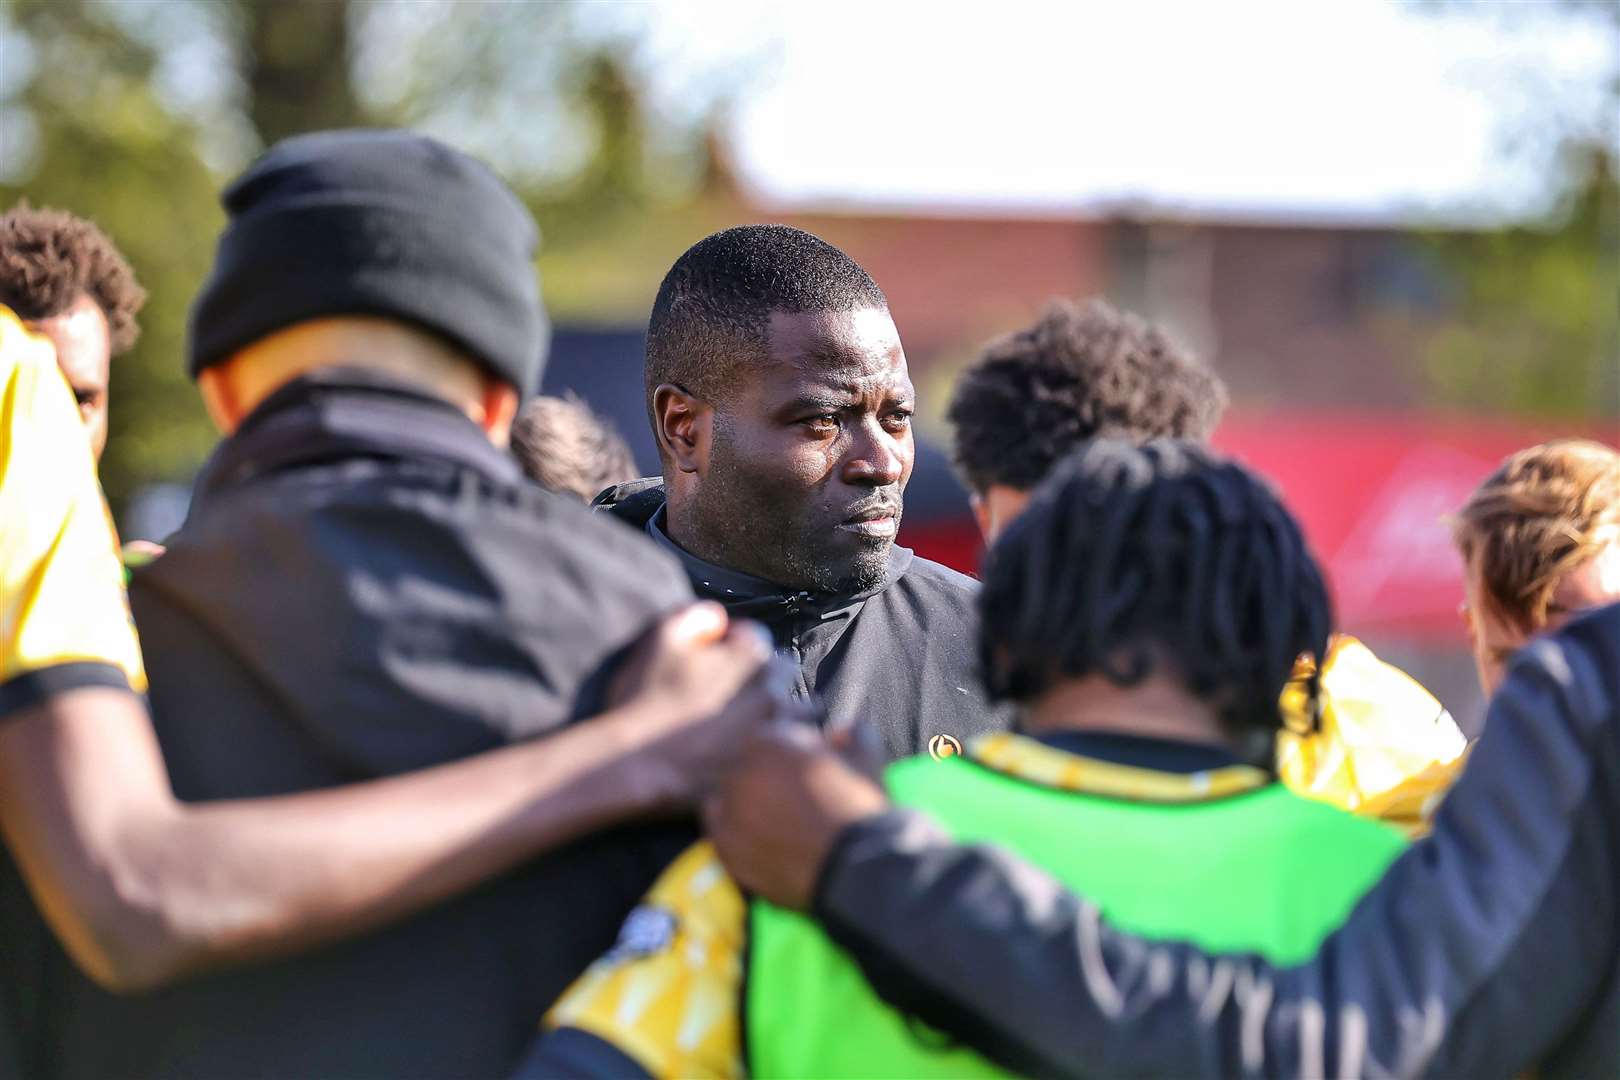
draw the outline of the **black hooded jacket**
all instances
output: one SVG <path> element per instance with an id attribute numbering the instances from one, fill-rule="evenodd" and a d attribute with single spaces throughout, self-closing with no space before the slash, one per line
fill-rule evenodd
<path id="1" fill-rule="evenodd" d="M 190 518 L 162 557 L 136 574 L 130 592 L 148 663 L 154 720 L 178 795 L 189 800 L 266 796 L 399 773 L 546 734 L 598 711 L 601 676 L 610 659 L 691 594 L 676 562 L 644 539 L 528 482 L 476 426 L 447 405 L 375 376 L 343 371 L 302 380 L 278 392 L 221 445 L 198 482 Z M 143 997 L 119 999 L 98 991 L 52 946 L 56 962 L 27 972 L 8 965 L 9 991 L 28 999 L 39 1036 L 35 1075 L 149 1077 L 312 1077 L 497 1076 L 507 1072 L 553 998 L 611 942 L 625 914 L 691 833 L 687 828 L 646 827 L 593 836 L 454 901 L 384 930 L 294 959 L 211 976 Z"/>
<path id="2" fill-rule="evenodd" d="M 986 704 L 977 675 L 977 581 L 898 546 L 891 547 L 887 578 L 865 593 L 828 595 L 797 592 L 699 559 L 677 546 L 662 530 L 664 493 L 661 480 L 652 477 L 607 489 L 593 504 L 655 540 L 681 562 L 696 594 L 723 603 L 732 614 L 757 620 L 771 630 L 779 650 L 797 663 L 800 694 L 816 694 L 825 705 L 828 726 L 838 728 L 861 720 L 876 727 L 889 760 L 926 752 L 935 736 L 948 736 L 961 744 L 978 734 L 1008 726 L 1004 715 Z"/>

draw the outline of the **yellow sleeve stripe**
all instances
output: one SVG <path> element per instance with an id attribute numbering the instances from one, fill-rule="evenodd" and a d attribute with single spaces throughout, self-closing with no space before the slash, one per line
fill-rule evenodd
<path id="1" fill-rule="evenodd" d="M 1089 758 L 1051 747 L 1009 731 L 981 736 L 970 745 L 967 757 L 998 772 L 1054 789 L 1139 802 L 1184 803 L 1224 798 L 1258 789 L 1272 783 L 1272 776 L 1252 766 L 1236 765 L 1188 774 L 1172 773 Z"/>
<path id="2" fill-rule="evenodd" d="M 732 1078 L 744 1075 L 740 1022 L 740 1001 L 747 908 L 745 898 L 726 874 L 709 843 L 692 846 L 668 868 L 625 924 L 616 945 L 569 988 L 545 1018 L 547 1028 L 572 1028 L 592 1034 L 620 1050 L 656 1078 Z"/>

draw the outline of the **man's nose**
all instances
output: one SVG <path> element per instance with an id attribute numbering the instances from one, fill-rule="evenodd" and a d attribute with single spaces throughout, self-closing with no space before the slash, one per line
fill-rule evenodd
<path id="1" fill-rule="evenodd" d="M 897 437 L 882 429 L 879 425 L 864 425 L 861 435 L 852 446 L 843 471 L 843 478 L 847 483 L 864 486 L 880 487 L 898 484 L 903 478 L 906 448 L 902 437 Z"/>

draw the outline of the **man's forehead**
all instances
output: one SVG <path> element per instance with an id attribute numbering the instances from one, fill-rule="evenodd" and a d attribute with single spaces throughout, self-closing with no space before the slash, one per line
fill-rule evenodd
<path id="1" fill-rule="evenodd" d="M 776 312 L 771 315 L 768 377 L 772 383 L 814 386 L 856 393 L 896 388 L 910 394 L 908 371 L 899 336 L 889 313 L 882 308 L 864 308 L 851 311 L 794 313 Z"/>
<path id="2" fill-rule="evenodd" d="M 106 317 L 94 300 L 81 293 L 72 306 L 59 314 L 31 322 L 30 327 L 50 338 L 56 349 L 59 364 L 76 389 L 107 382 L 110 359 L 109 327 Z"/>

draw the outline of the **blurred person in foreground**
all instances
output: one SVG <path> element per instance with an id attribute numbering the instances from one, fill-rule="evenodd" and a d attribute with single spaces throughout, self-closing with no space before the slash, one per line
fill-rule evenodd
<path id="1" fill-rule="evenodd" d="M 93 223 L 60 210 L 31 208 L 24 202 L 0 215 L 0 303 L 10 308 L 30 330 L 47 338 L 54 347 L 56 359 L 74 394 L 96 459 L 101 459 L 107 441 L 111 358 L 127 351 L 139 336 L 138 314 L 147 297 L 129 265 L 108 236 Z"/>
<path id="2" fill-rule="evenodd" d="M 781 225 L 747 225 L 720 231 L 696 243 L 678 259 L 661 283 L 649 321 L 645 379 L 646 401 L 663 475 L 605 491 L 596 503 L 679 560 L 698 595 L 765 624 L 798 673 L 797 693 L 821 699 L 831 728 L 873 724 L 890 760 L 923 751 L 936 739 L 961 747 L 972 735 L 1004 725 L 986 704 L 974 667 L 974 580 L 895 544 L 913 463 L 915 394 L 887 299 L 872 278 L 845 253 L 807 232 Z"/>
<path id="3" fill-rule="evenodd" d="M 30 1040 L 29 1076 L 307 1076 L 499 1075 L 524 1048 L 535 1016 L 596 954 L 658 870 L 690 840 L 689 825 L 599 834 L 599 829 L 690 808 L 744 731 L 771 714 L 763 667 L 769 651 L 749 633 L 698 634 L 708 647 L 679 646 L 681 620 L 661 626 L 650 652 L 616 662 L 691 596 L 677 565 L 651 544 L 531 486 L 502 448 L 520 397 L 537 382 L 546 337 L 532 263 L 536 234 L 524 208 L 483 164 L 409 132 L 353 131 L 300 136 L 275 145 L 224 193 L 228 225 L 191 322 L 189 364 L 224 439 L 199 478 L 189 517 L 165 554 L 135 574 L 129 592 L 145 646 L 154 727 L 178 798 L 225 801 L 214 842 L 186 851 L 112 849 L 121 889 L 157 889 L 141 899 L 200 941 L 201 959 L 277 959 L 138 998 L 113 998 L 89 983 L 63 956 L 18 887 L 3 894 L 10 1005 Z M 102 731 L 33 728 L 39 754 L 76 783 L 123 789 L 86 763 L 125 766 Z M 76 928 L 50 891 L 35 892 L 71 946 Z M 287 952 L 365 929 L 376 932 L 290 960 Z M 11 842 L 29 877 L 49 851 Z M 144 725 L 146 785 L 164 787 Z M 193 889 L 175 901 L 165 888 L 178 865 Z M 684 616 L 724 626 L 720 611 L 701 607 Z M 456 900 L 469 886 L 508 869 L 507 876 Z M 401 776 L 487 751 L 482 760 Z M 349 792 L 315 790 L 374 780 Z"/>
<path id="4" fill-rule="evenodd" d="M 552 491 L 573 495 L 588 503 L 607 488 L 634 480 L 638 474 L 630 449 L 611 423 L 570 392 L 561 397 L 540 396 L 525 404 L 512 425 L 511 448 L 526 476 Z"/>
<path id="5" fill-rule="evenodd" d="M 954 435 L 954 456 L 987 543 L 992 543 L 1021 514 L 1039 483 L 1064 455 L 1096 438 L 1115 437 L 1138 441 L 1166 437 L 1208 441 L 1229 400 L 1224 383 L 1161 328 L 1095 299 L 1083 305 L 1058 300 L 1031 326 L 993 340 L 957 380 L 948 413 Z M 1288 722 L 1277 740 L 1278 773 L 1293 790 L 1420 832 L 1465 760 L 1466 739 L 1442 704 L 1409 675 L 1381 661 L 1354 636 L 1334 634 L 1323 666 L 1320 696 L 1306 694 L 1315 663 L 1303 664 L 1280 700 Z"/>
<path id="6" fill-rule="evenodd" d="M 146 679 L 121 585 L 113 531 L 95 477 L 89 443 L 48 339 L 30 334 L 8 309 L 0 305 L 0 383 L 7 403 L 0 448 L 0 821 L 7 856 L 0 862 L 0 951 L 8 977 L 0 983 L 0 1076 L 49 1076 L 56 1049 L 52 1013 L 64 960 L 32 907 L 35 900 L 73 961 L 105 987 L 146 991 L 197 970 L 273 955 L 374 927 L 469 887 L 555 842 L 570 826 L 552 746 L 536 742 L 402 777 L 270 800 L 188 804 L 175 800 L 140 694 Z M 624 741 L 625 761 L 652 781 L 677 750 L 659 745 L 660 717 L 702 716 L 748 668 L 748 661 L 707 646 L 724 627 L 717 610 L 693 607 L 661 626 L 656 648 L 641 658 L 647 692 L 596 730 L 630 736 L 638 703 L 646 749 L 637 757 L 634 737 Z M 623 767 L 611 761 L 588 781 L 611 792 Z"/>
<path id="7" fill-rule="evenodd" d="M 1620 601 L 1620 451 L 1593 441 L 1565 439 L 1530 447 L 1510 455 L 1478 488 L 1452 520 L 1453 537 L 1465 564 L 1466 598 L 1462 611 L 1482 684 L 1488 695 L 1499 687 L 1509 659 L 1535 635 L 1560 626 L 1581 611 Z"/>
<path id="8" fill-rule="evenodd" d="M 1056 468 L 990 553 L 981 596 L 981 654 L 991 695 L 1019 708 L 1018 730 L 976 739 L 959 758 L 920 756 L 889 767 L 882 783 L 895 803 L 927 811 L 960 841 L 996 843 L 1095 897 L 1123 927 L 1195 941 L 1206 948 L 1253 950 L 1281 964 L 1309 955 L 1406 845 L 1399 831 L 1288 792 L 1270 769 L 1282 720 L 1275 704 L 1300 655 L 1325 651 L 1332 616 L 1323 578 L 1294 521 L 1262 480 L 1191 442 L 1093 440 Z M 685 854 L 630 917 L 616 946 L 563 997 L 547 1018 L 553 1029 L 529 1060 L 524 1076 L 964 1076 L 1001 1074 L 1001 1069 L 880 1004 L 851 960 L 811 921 L 763 901 L 748 901 L 718 869 L 706 843 Z"/>

